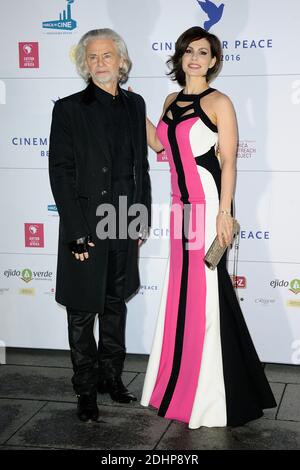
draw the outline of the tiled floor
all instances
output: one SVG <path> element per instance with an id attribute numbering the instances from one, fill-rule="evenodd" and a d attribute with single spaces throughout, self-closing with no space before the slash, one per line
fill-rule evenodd
<path id="1" fill-rule="evenodd" d="M 127 405 L 116 404 L 106 395 L 99 396 L 99 406 L 101 417 L 99 423 L 81 423 L 76 416 L 76 398 L 73 393 L 70 381 L 72 371 L 68 351 L 31 350 L 27 349 L 8 349 L 5 365 L 0 366 L 0 449 L 54 449 L 145 450 L 190 450 L 213 449 L 300 449 L 300 366 L 294 366 L 267 364 L 265 368 L 278 404 L 277 409 L 267 410 L 264 417 L 239 428 L 201 428 L 197 430 L 189 430 L 185 424 L 160 418 L 153 410 L 145 409 L 137 402 Z M 127 355 L 123 377 L 124 383 L 140 398 L 148 356 L 139 355 Z"/>

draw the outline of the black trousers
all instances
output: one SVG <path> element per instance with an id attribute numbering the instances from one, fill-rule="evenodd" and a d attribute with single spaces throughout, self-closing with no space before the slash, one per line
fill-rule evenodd
<path id="1" fill-rule="evenodd" d="M 88 393 L 92 393 L 96 391 L 98 380 L 102 378 L 108 378 L 112 376 L 121 376 L 126 353 L 125 340 L 126 315 L 127 311 L 123 293 L 124 291 L 125 271 L 127 256 L 127 250 L 109 249 L 106 295 L 104 311 L 98 313 L 99 327 L 99 341 L 97 346 L 94 334 L 94 326 L 97 313 L 84 312 L 72 309 L 67 307 L 68 325 L 68 334 L 74 374 L 72 380 L 74 390 L 77 395 Z"/>

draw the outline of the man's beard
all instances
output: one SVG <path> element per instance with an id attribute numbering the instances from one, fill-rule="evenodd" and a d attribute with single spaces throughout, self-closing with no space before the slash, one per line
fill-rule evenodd
<path id="1" fill-rule="evenodd" d="M 118 81 L 118 76 L 116 75 L 110 74 L 105 77 L 93 76 L 92 75 L 92 79 L 97 83 L 101 85 L 101 84 L 105 85 L 105 84 L 116 81 L 117 83 Z"/>

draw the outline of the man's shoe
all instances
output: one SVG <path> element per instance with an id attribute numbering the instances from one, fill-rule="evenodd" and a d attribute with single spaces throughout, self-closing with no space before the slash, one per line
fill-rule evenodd
<path id="1" fill-rule="evenodd" d="M 91 394 L 87 394 L 77 395 L 78 399 L 77 410 L 77 415 L 80 420 L 85 422 L 88 421 L 97 421 L 99 417 L 99 410 L 97 404 L 97 395 L 98 394 L 95 393 Z"/>
<path id="2" fill-rule="evenodd" d="M 127 389 L 124 385 L 120 377 L 111 377 L 113 378 L 106 379 L 99 381 L 98 386 L 98 391 L 100 394 L 109 393 L 109 394 L 113 401 L 120 403 L 129 403 L 132 401 L 137 401 L 136 396 Z"/>

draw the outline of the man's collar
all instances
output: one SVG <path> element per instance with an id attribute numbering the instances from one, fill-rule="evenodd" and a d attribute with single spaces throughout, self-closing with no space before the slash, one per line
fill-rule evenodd
<path id="1" fill-rule="evenodd" d="M 109 105 L 116 99 L 120 99 L 119 88 L 120 87 L 117 87 L 116 94 L 115 96 L 101 88 L 93 83 L 94 91 L 96 99 L 102 104 Z"/>
<path id="2" fill-rule="evenodd" d="M 89 104 L 96 100 L 100 95 L 99 101 L 103 102 L 107 102 L 103 104 L 109 104 L 113 99 L 112 95 L 105 91 L 101 89 L 92 82 L 90 82 L 84 91 L 84 92 L 82 100 L 87 104 Z M 125 90 L 123 90 L 118 84 L 118 93 L 121 99 L 123 100 L 128 98 L 128 95 Z M 103 101 L 100 100 L 103 98 Z"/>

